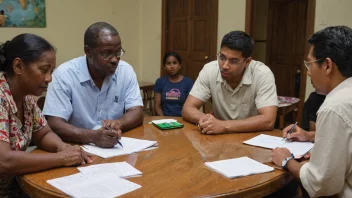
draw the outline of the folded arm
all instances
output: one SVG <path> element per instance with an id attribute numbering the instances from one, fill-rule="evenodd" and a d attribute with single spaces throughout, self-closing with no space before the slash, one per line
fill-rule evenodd
<path id="1" fill-rule="evenodd" d="M 200 120 L 205 114 L 199 110 L 205 103 L 205 102 L 191 95 L 188 95 L 188 96 L 182 110 L 182 116 L 184 120 L 193 123 L 198 124 Z"/>

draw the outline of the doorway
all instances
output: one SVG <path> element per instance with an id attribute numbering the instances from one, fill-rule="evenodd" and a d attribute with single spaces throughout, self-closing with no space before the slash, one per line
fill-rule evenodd
<path id="1" fill-rule="evenodd" d="M 305 98 L 307 71 L 303 63 L 308 53 L 308 47 L 307 40 L 314 31 L 315 5 L 315 0 L 247 0 L 246 5 L 246 32 L 251 35 L 255 42 L 255 47 L 253 53 L 253 58 L 262 62 L 269 66 L 275 77 L 278 96 L 286 96 L 299 98 L 300 102 L 298 106 L 297 121 L 299 122 L 301 118 L 301 114 Z"/>
<path id="2" fill-rule="evenodd" d="M 217 41 L 218 6 L 218 0 L 162 0 L 162 49 L 161 60 L 167 51 L 174 51 L 180 54 L 182 61 L 182 74 L 190 78 L 195 81 L 204 65 L 209 62 L 216 59 Z M 165 75 L 162 60 L 160 71 L 161 76 Z"/>

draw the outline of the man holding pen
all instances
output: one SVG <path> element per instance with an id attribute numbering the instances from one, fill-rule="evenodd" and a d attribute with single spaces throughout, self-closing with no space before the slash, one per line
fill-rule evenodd
<path id="1" fill-rule="evenodd" d="M 292 134 L 287 134 L 289 127 L 284 130 L 284 136 L 291 140 L 298 141 L 310 141 L 315 143 L 309 162 L 302 165 L 290 157 L 291 153 L 286 148 L 277 148 L 272 151 L 272 159 L 275 164 L 281 166 L 289 171 L 293 176 L 301 181 L 304 188 L 311 197 L 327 196 L 336 195 L 339 197 L 352 197 L 352 94 L 352 29 L 345 26 L 327 27 L 326 28 L 314 34 L 308 41 L 310 48 L 307 59 L 304 63 L 308 69 L 308 74 L 311 78 L 316 90 L 327 95 L 324 102 L 318 111 L 317 115 L 316 132 L 307 132 L 298 127 L 295 128 Z"/>
<path id="2" fill-rule="evenodd" d="M 46 117 L 51 128 L 65 141 L 74 142 L 84 144 L 93 143 L 97 146 L 102 147 L 112 147 L 117 144 L 123 131 L 129 130 L 143 123 L 143 104 L 135 72 L 131 66 L 127 62 L 120 60 L 125 52 L 118 32 L 113 26 L 104 22 L 99 22 L 91 25 L 86 31 L 84 37 L 84 47 L 85 55 L 74 59 L 64 63 L 55 70 L 52 77 L 53 79 L 49 86 L 46 98 L 43 112 Z"/>

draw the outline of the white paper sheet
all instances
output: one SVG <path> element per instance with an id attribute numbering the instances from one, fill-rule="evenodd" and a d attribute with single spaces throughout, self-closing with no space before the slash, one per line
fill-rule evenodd
<path id="1" fill-rule="evenodd" d="M 86 174 L 94 174 L 107 173 L 107 172 L 114 175 L 118 177 L 125 177 L 123 178 L 129 177 L 138 176 L 142 175 L 142 172 L 141 172 L 126 162 L 117 162 L 115 163 L 107 163 L 92 165 L 84 167 L 79 167 L 77 168 L 81 173 Z"/>
<path id="2" fill-rule="evenodd" d="M 162 119 L 158 120 L 152 120 L 152 123 L 157 124 L 166 123 L 177 122 L 177 120 L 173 119 Z"/>
<path id="3" fill-rule="evenodd" d="M 72 197 L 83 197 L 87 198 L 106 197 L 117 197 L 140 188 L 141 186 L 127 180 L 117 177 L 111 173 L 99 174 L 85 174 L 80 173 L 68 176 L 46 181 L 48 183 Z"/>
<path id="4" fill-rule="evenodd" d="M 107 158 L 117 156 L 124 155 L 136 152 L 138 152 L 153 146 L 157 144 L 157 141 L 153 141 L 138 139 L 125 137 L 121 137 L 121 140 L 119 140 L 123 146 L 122 148 L 119 144 L 117 144 L 112 148 L 102 148 L 92 145 L 84 145 L 85 148 L 83 148 L 86 152 L 99 156 L 103 158 Z"/>
<path id="5" fill-rule="evenodd" d="M 313 148 L 314 144 L 310 142 L 298 142 L 282 141 L 283 138 L 281 137 L 272 136 L 264 134 L 262 134 L 253 138 L 243 142 L 243 143 L 251 145 L 256 146 L 273 149 L 277 147 L 286 148 L 290 150 L 290 152 L 294 154 L 295 158 L 299 158 L 301 157 L 308 152 Z"/>
<path id="6" fill-rule="evenodd" d="M 251 175 L 253 174 L 257 174 L 269 172 L 274 170 L 274 168 L 263 164 L 256 161 L 250 158 L 246 157 L 242 157 L 238 158 L 231 159 L 225 160 L 223 160 L 211 162 L 205 162 L 205 165 L 215 171 L 229 178 L 233 178 Z"/>

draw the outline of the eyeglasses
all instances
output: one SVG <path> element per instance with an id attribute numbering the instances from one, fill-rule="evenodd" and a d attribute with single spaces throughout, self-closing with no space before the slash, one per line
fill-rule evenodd
<path id="1" fill-rule="evenodd" d="M 224 63 L 228 60 L 229 61 L 228 64 L 232 66 L 237 66 L 242 62 L 246 60 L 247 58 L 242 59 L 244 60 L 239 61 L 235 59 L 228 59 L 223 55 L 219 52 L 217 55 L 217 58 L 220 63 Z"/>
<path id="2" fill-rule="evenodd" d="M 125 49 L 124 51 L 121 47 L 121 50 L 119 52 L 115 53 L 99 53 L 100 56 L 105 60 L 109 60 L 115 56 L 115 57 L 119 58 L 125 54 Z"/>
<path id="3" fill-rule="evenodd" d="M 321 59 L 310 61 L 309 62 L 305 60 L 304 61 L 303 60 L 304 64 L 308 70 L 310 69 L 311 65 L 310 63 L 316 62 L 322 60 L 326 58 L 321 58 Z"/>

